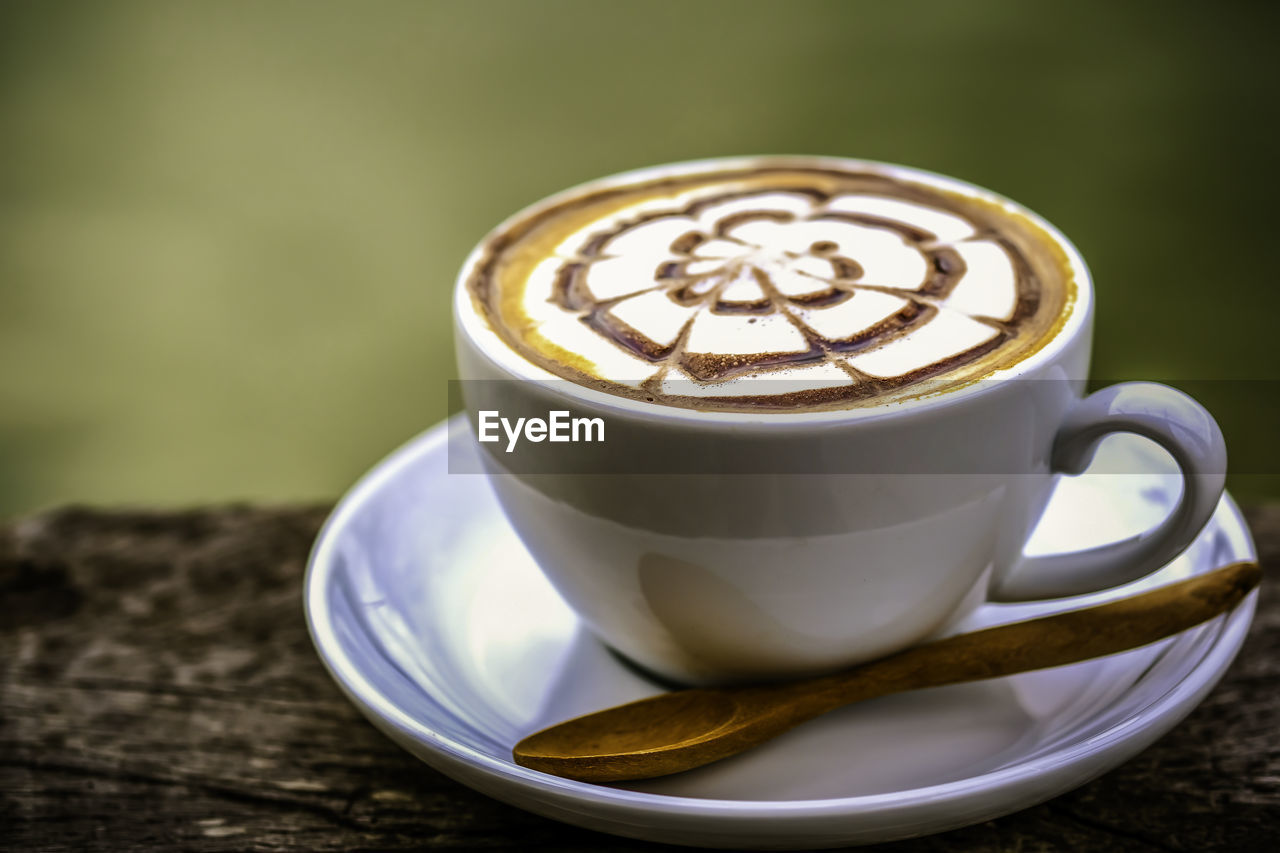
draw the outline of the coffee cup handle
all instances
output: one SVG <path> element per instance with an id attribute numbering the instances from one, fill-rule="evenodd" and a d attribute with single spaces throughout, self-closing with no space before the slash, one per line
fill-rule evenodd
<path id="1" fill-rule="evenodd" d="M 1173 456 L 1182 472 L 1183 490 L 1177 506 L 1162 522 L 1150 530 L 1120 541 L 1081 551 L 1024 557 L 991 585 L 990 599 L 999 602 L 1027 601 L 1085 594 L 1131 582 L 1162 567 L 1187 548 L 1212 517 L 1225 487 L 1226 449 L 1222 432 L 1212 416 L 1195 400 L 1174 388 L 1150 382 L 1129 382 L 1107 387 L 1081 400 L 1070 410 L 1056 435 L 1050 463 L 1055 472 L 1081 474 L 1088 466 L 1101 439 L 1114 432 L 1131 432 L 1155 441 Z"/>

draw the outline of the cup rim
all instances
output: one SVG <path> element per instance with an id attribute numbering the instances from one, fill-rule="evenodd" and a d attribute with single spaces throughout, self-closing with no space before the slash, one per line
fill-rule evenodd
<path id="1" fill-rule="evenodd" d="M 1013 200 L 972 183 L 930 171 L 882 161 L 821 155 L 770 155 L 762 154 L 699 159 L 637 168 L 582 182 L 523 207 L 490 230 L 469 252 L 454 283 L 454 339 L 464 335 L 474 350 L 511 379 L 535 382 L 551 393 L 599 411 L 625 417 L 695 425 L 780 428 L 867 421 L 901 416 L 909 412 L 936 411 L 996 392 L 1009 380 L 1027 378 L 1050 366 L 1089 327 L 1093 309 L 1093 281 L 1083 257 L 1066 235 L 1040 215 Z M 959 387 L 878 405 L 824 410 L 711 411 L 645 402 L 583 386 L 532 362 L 508 344 L 475 307 L 467 284 L 490 245 L 516 224 L 585 193 L 631 184 L 661 176 L 683 176 L 711 170 L 745 169 L 760 165 L 812 167 L 872 171 L 997 205 L 1042 229 L 1063 250 L 1075 287 L 1075 297 L 1059 330 L 1036 351 L 1010 367 L 998 368 Z M 1083 381 L 1086 377 L 1064 377 Z"/>

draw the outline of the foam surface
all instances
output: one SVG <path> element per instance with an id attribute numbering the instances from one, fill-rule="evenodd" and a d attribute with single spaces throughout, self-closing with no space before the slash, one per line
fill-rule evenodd
<path id="1" fill-rule="evenodd" d="M 548 253 L 522 275 L 506 270 L 501 298 L 518 312 L 524 342 L 574 375 L 659 393 L 678 384 L 682 397 L 777 396 L 778 383 L 820 376 L 814 387 L 849 386 L 861 397 L 953 369 L 1019 342 L 1043 300 L 1044 276 L 1035 276 L 1024 252 L 988 216 L 965 215 L 944 192 L 931 198 L 912 185 L 895 198 L 891 181 L 834 190 L 815 186 L 743 188 L 744 182 L 704 183 L 605 207 L 597 216 L 565 217 Z M 772 379 L 754 389 L 742 379 Z"/>

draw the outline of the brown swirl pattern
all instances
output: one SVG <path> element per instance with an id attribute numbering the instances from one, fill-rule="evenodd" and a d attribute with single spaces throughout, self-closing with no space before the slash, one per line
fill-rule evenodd
<path id="1" fill-rule="evenodd" d="M 718 381 L 771 366 L 796 365 L 826 360 L 828 353 L 848 353 L 884 343 L 929 321 L 938 311 L 932 301 L 949 295 L 966 272 L 966 263 L 953 247 L 937 244 L 937 235 L 916 225 L 867 214 L 847 213 L 824 208 L 824 194 L 804 190 L 785 194 L 731 194 L 700 200 L 678 210 L 648 214 L 594 235 L 558 272 L 554 299 L 564 310 L 580 313 L 585 324 L 638 357 L 676 367 L 695 380 Z M 699 311 L 719 315 L 782 316 L 797 330 L 805 346 L 785 352 L 690 351 L 688 341 Z M 918 282 L 868 281 L 855 249 L 867 230 L 879 230 L 897 236 L 904 250 L 918 254 L 924 275 Z M 805 321 L 815 311 L 829 310 L 852 299 L 860 291 L 898 295 L 904 305 L 866 325 L 838 330 Z M 652 285 L 620 296 L 597 298 L 589 281 L 594 264 L 621 259 L 652 270 Z M 656 291 L 690 313 L 674 339 L 664 340 L 648 328 L 643 314 L 635 312 L 625 321 L 615 309 Z M 685 226 L 657 260 L 614 250 L 620 239 L 639 230 L 673 222 Z M 808 199 L 810 209 L 802 213 L 770 206 L 740 211 L 732 202 L 746 200 L 766 205 L 781 198 Z M 730 210 L 714 218 L 705 230 L 694 225 L 709 210 L 727 205 Z M 981 318 L 997 330 L 987 348 L 997 347 L 1006 330 L 992 318 Z"/>
<path id="2" fill-rule="evenodd" d="M 1045 306 L 1045 259 L 1023 232 L 982 206 L 965 207 L 946 195 L 871 174 L 853 182 L 778 183 L 745 188 L 739 182 L 713 183 L 674 198 L 642 197 L 562 231 L 520 287 L 508 290 L 506 305 L 520 304 L 523 326 L 550 343 L 556 360 L 523 339 L 555 373 L 629 396 L 698 408 L 825 407 L 855 404 L 936 376 L 951 375 L 1009 351 L 1024 349 L 1028 332 L 1041 334 L 1062 304 L 1063 287 L 1052 288 Z M 756 379 L 786 379 L 794 384 L 782 392 L 780 383 L 743 384 Z"/>

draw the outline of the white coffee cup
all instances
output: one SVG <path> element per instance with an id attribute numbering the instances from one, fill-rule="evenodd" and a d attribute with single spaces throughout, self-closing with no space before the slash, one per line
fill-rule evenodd
<path id="1" fill-rule="evenodd" d="M 1217 423 L 1198 403 L 1175 389 L 1152 383 L 1120 383 L 1085 397 L 1094 309 L 1091 278 L 1076 249 L 1051 225 L 1007 199 L 949 178 L 892 165 L 814 158 L 832 166 L 883 169 L 921 184 L 993 202 L 1033 222 L 1057 242 L 1076 282 L 1075 303 L 1054 337 L 1033 355 L 977 383 L 891 405 L 825 411 L 757 412 L 707 411 L 646 403 L 560 379 L 515 351 L 491 326 L 465 287 L 486 245 L 509 226 L 499 226 L 464 264 L 455 297 L 455 333 L 459 372 L 473 428 L 484 412 L 570 411 L 574 417 L 599 418 L 607 425 L 607 441 L 581 450 L 577 465 L 534 473 L 512 469 L 500 443 L 479 444 L 496 494 L 515 529 L 554 586 L 600 638 L 639 666 L 680 683 L 713 683 L 776 678 L 821 672 L 889 654 L 938 633 L 985 601 L 1020 601 L 1083 594 L 1134 580 L 1161 567 L 1186 547 L 1209 519 L 1223 491 L 1227 452 Z M 1175 458 L 1183 473 L 1183 495 L 1172 513 L 1153 530 L 1112 545 L 1068 554 L 1027 557 L 1022 548 L 1048 502 L 1055 473 L 1080 473 L 1104 435 L 1128 431 L 1153 439 Z M 594 187 L 700 168 L 749 166 L 752 161 L 735 159 L 646 169 L 570 190 L 535 209 Z M 718 473 L 685 473 L 667 460 L 714 457 Z"/>

